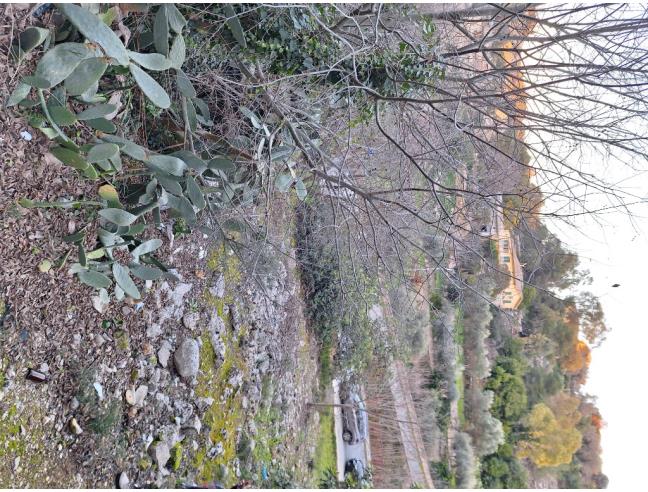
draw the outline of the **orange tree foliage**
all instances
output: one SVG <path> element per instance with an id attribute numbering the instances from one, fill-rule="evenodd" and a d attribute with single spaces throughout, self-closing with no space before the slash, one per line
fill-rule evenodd
<path id="1" fill-rule="evenodd" d="M 563 393 L 559 393 L 549 400 L 548 404 L 539 403 L 534 406 L 527 419 L 527 423 L 529 427 L 529 438 L 520 443 L 517 453 L 519 458 L 529 458 L 538 468 L 558 466 L 571 463 L 574 454 L 582 445 L 582 435 L 576 427 L 582 416 L 578 409 L 580 402 L 579 398 Z"/>
<path id="2" fill-rule="evenodd" d="M 589 367 L 591 360 L 591 351 L 587 343 L 581 340 L 577 340 L 575 344 L 571 348 L 570 352 L 561 361 L 561 366 L 567 374 L 575 375 L 580 373 Z"/>

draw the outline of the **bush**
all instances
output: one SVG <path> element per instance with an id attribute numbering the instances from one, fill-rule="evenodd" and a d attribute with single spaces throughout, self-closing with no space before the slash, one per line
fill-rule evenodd
<path id="1" fill-rule="evenodd" d="M 430 467 L 435 487 L 438 488 L 449 488 L 453 485 L 454 477 L 450 468 L 447 462 L 443 461 L 439 462 L 431 462 Z"/>
<path id="2" fill-rule="evenodd" d="M 527 487 L 527 476 L 526 471 L 518 459 L 514 456 L 512 446 L 508 443 L 500 446 L 496 453 L 487 456 L 482 459 L 481 466 L 481 481 L 484 488 L 501 489 L 519 489 Z"/>
<path id="3" fill-rule="evenodd" d="M 305 292 L 308 317 L 324 348 L 329 348 L 336 353 L 336 362 L 340 366 L 360 373 L 366 368 L 374 353 L 379 350 L 386 341 L 376 336 L 376 327 L 367 315 L 367 307 L 376 303 L 375 280 L 361 265 L 351 265 L 352 258 L 342 255 L 338 256 L 334 237 L 323 233 L 332 223 L 332 213 L 326 204 L 314 200 L 309 203 L 303 203 L 298 210 L 297 255 L 300 264 L 302 284 Z M 337 241 L 344 242 L 344 238 L 338 237 Z"/>
<path id="4" fill-rule="evenodd" d="M 490 334 L 489 325 L 492 318 L 488 301 L 480 296 L 476 293 L 468 290 L 465 294 L 464 301 L 462 305 L 463 311 L 464 341 L 463 347 L 465 356 L 466 372 L 467 376 L 473 380 L 480 380 L 488 377 L 490 370 L 490 363 L 487 356 L 486 340 Z"/>
<path id="5" fill-rule="evenodd" d="M 471 436 L 473 440 L 475 450 L 478 456 L 482 456 L 494 453 L 500 445 L 504 442 L 505 438 L 503 427 L 501 422 L 491 414 L 490 410 L 494 396 L 493 392 L 487 390 L 482 392 L 478 389 L 473 388 L 466 392 L 466 404 L 467 420 L 469 423 L 468 432 Z"/>
<path id="6" fill-rule="evenodd" d="M 477 476 L 477 461 L 473 451 L 471 439 L 469 435 L 462 432 L 456 433 L 453 449 L 455 456 L 456 463 L 457 485 L 458 488 L 476 488 L 478 483 Z"/>

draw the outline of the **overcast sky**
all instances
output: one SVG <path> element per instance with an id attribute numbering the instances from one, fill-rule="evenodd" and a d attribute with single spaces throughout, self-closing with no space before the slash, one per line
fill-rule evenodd
<path id="1" fill-rule="evenodd" d="M 602 433 L 603 469 L 610 479 L 609 488 L 630 490 L 644 481 L 646 464 L 645 446 L 648 441 L 648 428 L 645 424 L 646 414 L 646 362 L 648 358 L 648 205 L 643 204 L 632 207 L 632 221 L 626 212 L 618 211 L 594 218 L 583 216 L 574 221 L 575 228 L 552 223 L 548 226 L 559 236 L 567 247 L 579 254 L 581 267 L 591 271 L 593 282 L 588 289 L 600 297 L 611 332 L 600 347 L 593 350 L 588 382 L 582 391 L 597 396 L 599 408 L 606 423 Z M 617 159 L 612 157 L 605 159 L 593 159 L 589 165 L 593 173 L 606 176 L 609 181 L 620 182 L 629 191 L 644 197 L 648 196 L 648 173 L 638 174 L 630 171 Z M 587 203 L 593 207 L 607 203 L 603 197 L 590 196 Z M 611 286 L 616 283 L 621 284 L 617 289 Z"/>

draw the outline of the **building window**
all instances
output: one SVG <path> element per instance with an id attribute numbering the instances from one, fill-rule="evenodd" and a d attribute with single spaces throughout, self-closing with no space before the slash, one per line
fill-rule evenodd
<path id="1" fill-rule="evenodd" d="M 503 260 L 504 263 L 510 263 L 510 256 L 503 256 L 502 260 Z"/>
<path id="2" fill-rule="evenodd" d="M 502 302 L 504 302 L 504 304 L 510 304 L 511 302 L 511 300 L 510 299 L 506 299 Z"/>

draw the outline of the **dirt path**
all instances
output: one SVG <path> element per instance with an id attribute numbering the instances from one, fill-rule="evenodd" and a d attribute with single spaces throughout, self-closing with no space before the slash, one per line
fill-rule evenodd
<path id="1" fill-rule="evenodd" d="M 412 398 L 406 371 L 401 361 L 395 361 L 390 368 L 391 376 L 390 386 L 396 403 L 395 409 L 407 462 L 411 482 L 425 488 L 435 488 L 429 468 L 429 459 L 423 441 L 418 423 L 418 419 Z"/>

